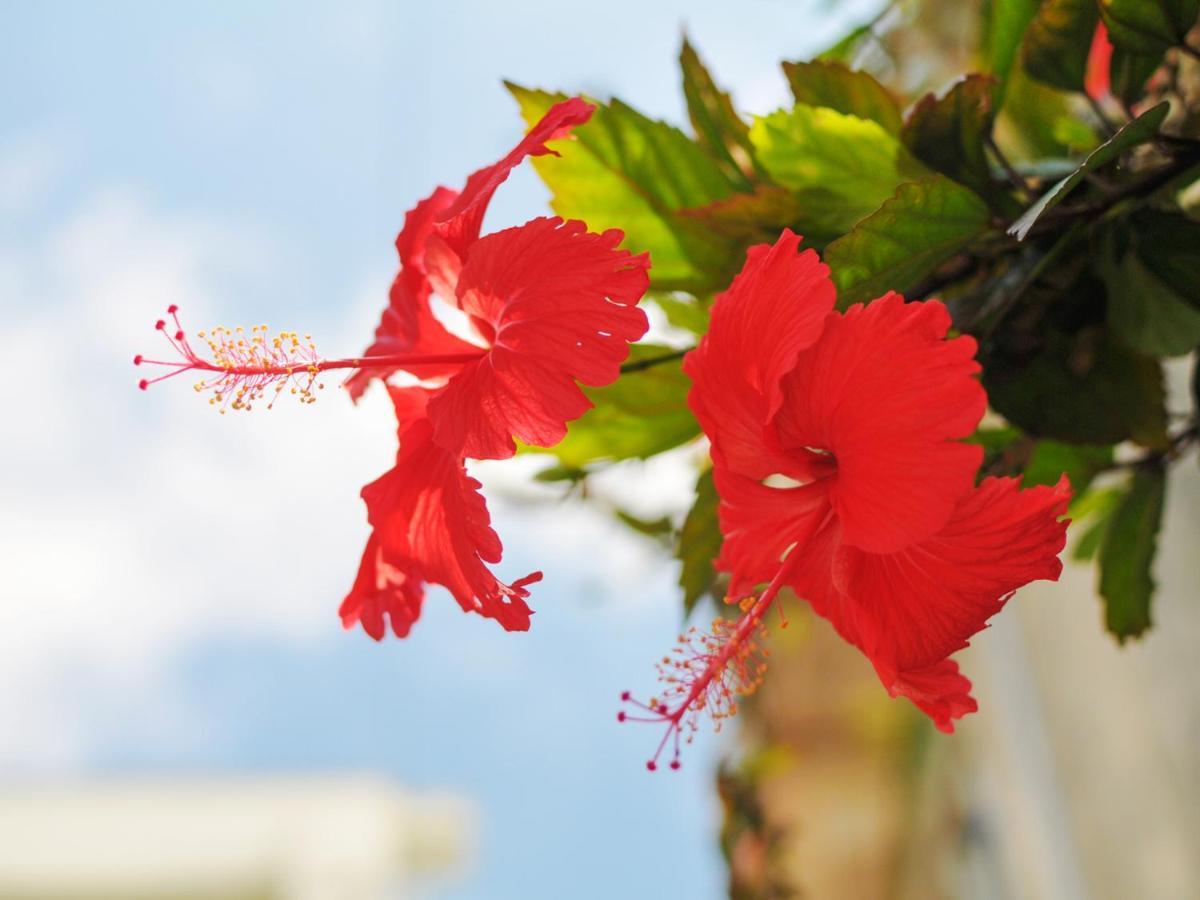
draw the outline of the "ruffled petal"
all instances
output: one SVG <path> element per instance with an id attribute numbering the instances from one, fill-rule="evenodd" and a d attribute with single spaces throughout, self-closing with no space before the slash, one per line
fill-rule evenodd
<path id="1" fill-rule="evenodd" d="M 433 442 L 433 426 L 426 417 L 411 421 L 402 431 L 396 466 L 363 489 L 369 520 L 377 535 L 380 549 L 391 564 L 426 582 L 439 584 L 447 588 L 464 610 L 498 620 L 506 630 L 528 630 L 531 612 L 525 601 L 529 593 L 524 586 L 542 578 L 539 572 L 508 585 L 499 581 L 485 563 L 499 563 L 503 546 L 492 527 L 479 482 L 466 474 L 462 460 Z M 409 418 L 417 408 L 411 400 L 420 390 L 388 388 Z"/>
<path id="2" fill-rule="evenodd" d="M 390 622 L 393 633 L 400 638 L 406 637 L 420 614 L 424 597 L 423 582 L 412 566 L 406 567 L 402 560 L 391 559 L 383 552 L 377 535 L 373 531 L 366 546 L 354 584 L 338 610 L 346 630 L 360 623 L 365 632 L 377 641 L 383 638 Z"/>
<path id="3" fill-rule="evenodd" d="M 479 352 L 480 348 L 449 333 L 433 313 L 431 306 L 432 288 L 426 268 L 426 251 L 436 218 L 455 202 L 456 192 L 440 187 L 406 214 L 404 226 L 396 240 L 400 268 L 389 291 L 389 303 L 375 332 L 375 340 L 363 354 L 369 356 L 403 353 L 408 354 L 441 355 Z M 356 402 L 373 378 L 385 379 L 396 371 L 396 367 L 367 367 L 355 371 L 344 385 Z M 437 363 L 404 368 L 423 378 L 433 378 L 450 374 L 460 367 L 461 363 Z"/>
<path id="4" fill-rule="evenodd" d="M 972 432 L 986 409 L 986 394 L 976 378 L 980 368 L 974 359 L 976 342 L 967 336 L 944 340 L 951 321 L 943 305 L 935 301 L 907 304 L 894 293 L 866 305 L 853 306 L 843 315 L 830 315 L 819 343 L 799 355 L 792 373 L 783 381 L 784 401 L 775 422 L 783 447 L 797 453 L 809 448 L 832 453 L 837 463 L 830 497 L 840 520 L 843 542 L 871 552 L 892 552 L 933 535 L 947 522 L 961 499 L 971 491 L 983 449 L 959 442 Z"/>
<path id="5" fill-rule="evenodd" d="M 1018 588 L 1034 580 L 1057 580 L 1062 567 L 1059 555 L 1065 543 L 1070 487 L 1065 477 L 1055 486 L 1020 490 L 1018 479 L 988 478 L 961 503 L 946 526 L 937 535 L 894 554 L 873 554 L 845 545 L 837 553 L 833 577 L 857 626 L 853 641 L 871 659 L 889 691 L 912 697 L 923 709 L 944 691 L 950 709 L 964 708 L 970 683 L 943 665 L 951 654 L 965 647 Z"/>
<path id="6" fill-rule="evenodd" d="M 648 257 L 616 249 L 623 235 L 614 229 L 601 234 L 588 233 L 582 222 L 540 217 L 522 226 L 487 235 L 474 243 L 458 284 L 459 306 L 493 344 L 486 357 L 465 366 L 428 405 L 438 444 L 454 453 L 477 459 L 503 459 L 515 454 L 513 435 L 529 445 L 552 446 L 564 437 L 567 424 L 592 406 L 575 382 L 597 386 L 616 381 L 630 344 L 643 336 L 648 326 L 644 312 L 635 306 L 648 286 Z"/>
<path id="7" fill-rule="evenodd" d="M 813 540 L 819 529 L 830 521 L 831 511 L 826 482 L 819 482 L 792 488 L 773 488 L 718 466 L 714 471 L 715 483 L 720 500 L 718 511 L 721 530 L 724 538 L 716 566 L 719 570 L 731 573 L 730 596 L 741 597 L 759 585 L 770 582 L 782 566 L 784 558 L 796 554 L 811 565 L 812 572 L 806 577 L 793 572 L 793 579 L 809 586 L 824 571 L 823 582 L 831 582 L 832 547 L 823 555 L 814 551 Z"/>
<path id="8" fill-rule="evenodd" d="M 684 369 L 694 382 L 688 402 L 712 442 L 715 462 L 749 477 L 760 479 L 777 472 L 790 472 L 789 460 L 772 454 L 762 432 L 782 401 L 781 381 L 794 365 L 799 354 L 817 341 L 836 299 L 829 271 L 812 249 L 798 254 L 801 237 L 786 229 L 775 244 L 750 247 L 744 267 L 727 291 L 718 296 L 713 305 L 709 332 L 685 360 Z"/>
<path id="9" fill-rule="evenodd" d="M 950 659 L 945 659 L 927 667 L 899 672 L 885 665 L 875 664 L 876 671 L 891 697 L 905 696 L 929 716 L 940 731 L 951 734 L 954 730 L 954 721 L 978 709 L 977 703 L 970 693 L 972 685 L 968 679 L 960 673 L 957 663 Z"/>
<path id="10" fill-rule="evenodd" d="M 467 248 L 479 237 L 483 218 L 494 192 L 507 178 L 511 171 L 527 157 L 558 153 L 546 146 L 546 142 L 565 138 L 573 128 L 588 121 L 595 106 L 575 96 L 552 106 L 512 150 L 496 163 L 478 170 L 469 177 L 463 190 L 454 201 L 438 215 L 436 232 L 449 250 L 465 261 Z"/>

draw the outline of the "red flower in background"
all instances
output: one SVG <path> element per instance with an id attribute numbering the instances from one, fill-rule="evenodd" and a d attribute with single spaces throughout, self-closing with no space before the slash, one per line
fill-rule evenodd
<path id="1" fill-rule="evenodd" d="M 492 528 L 479 483 L 465 473 L 465 459 L 504 459 L 516 452 L 514 437 L 536 446 L 552 446 L 565 436 L 566 424 L 592 406 L 575 382 L 600 386 L 616 380 L 630 344 L 646 333 L 647 319 L 636 305 L 648 286 L 648 257 L 616 249 L 624 235 L 615 230 L 593 235 L 581 222 L 542 217 L 480 238 L 482 218 L 496 189 L 526 156 L 553 152 L 544 145 L 588 119 L 594 107 L 577 98 L 557 104 L 501 162 L 473 173 L 461 194 L 440 187 L 408 213 L 396 243 L 401 266 L 367 358 L 409 356 L 402 363 L 361 367 L 346 384 L 355 400 L 373 377 L 385 379 L 401 369 L 423 380 L 420 387 L 389 388 L 398 417 L 400 446 L 395 467 L 363 490 L 372 532 L 355 582 L 340 610 L 346 627 L 359 623 L 376 640 L 385 634 L 385 617 L 396 635 L 405 636 L 419 615 L 427 582 L 445 586 L 464 610 L 496 619 L 506 630 L 527 630 L 530 622 L 526 585 L 541 578 L 539 572 L 506 586 L 485 565 L 500 561 L 501 543 Z M 472 330 L 468 340 L 451 334 L 434 312 L 435 296 L 463 313 Z"/>
<path id="2" fill-rule="evenodd" d="M 668 698 L 641 708 L 666 724 L 678 750 L 679 730 L 706 708 L 723 715 L 737 694 L 754 687 L 760 670 L 746 663 L 750 643 L 779 590 L 789 586 L 869 658 L 889 694 L 907 696 L 944 731 L 953 731 L 953 721 L 976 708 L 969 683 L 949 656 L 966 645 L 1017 588 L 1033 580 L 1059 577 L 1069 484 L 1020 490 L 1018 480 L 990 478 L 975 486 L 982 448 L 965 444 L 987 407 L 972 337 L 946 338 L 950 317 L 939 301 L 907 304 L 895 293 L 838 314 L 827 268 L 811 250 L 797 254 L 800 238 L 786 230 L 775 245 L 752 248 L 742 272 L 714 304 L 710 330 L 684 364 L 694 383 L 689 401 L 711 442 L 723 545 L 717 567 L 732 574 L 730 598 L 743 598 L 765 583 L 762 594 L 744 601 L 742 623 L 709 639 L 703 665 L 686 653 L 668 667 Z M 730 680 L 730 662 L 742 667 Z"/>
<path id="3" fill-rule="evenodd" d="M 1101 21 L 1096 27 L 1087 60 L 1085 78 L 1085 91 L 1089 97 L 1099 100 L 1111 93 L 1110 69 L 1113 52 L 1113 46 L 1109 40 L 1106 26 Z"/>

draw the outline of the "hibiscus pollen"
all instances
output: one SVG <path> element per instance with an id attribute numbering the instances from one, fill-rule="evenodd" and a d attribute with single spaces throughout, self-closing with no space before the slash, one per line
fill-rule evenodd
<path id="1" fill-rule="evenodd" d="M 703 717 L 710 717 L 719 733 L 724 720 L 737 714 L 739 699 L 754 694 L 764 679 L 769 651 L 763 644 L 766 634 L 764 619 L 785 582 L 790 566 L 785 562 L 771 583 L 756 597 L 748 597 L 740 602 L 741 616 L 735 619 L 716 618 L 709 631 L 692 628 L 678 638 L 675 647 L 656 664 L 663 691 L 646 702 L 637 700 L 626 690 L 620 700 L 634 711 L 618 711 L 618 721 L 665 724 L 666 729 L 654 753 L 645 766 L 650 771 L 657 771 L 662 754 L 671 746 L 670 769 L 679 770 L 682 745 L 692 743 Z"/>
<path id="2" fill-rule="evenodd" d="M 318 380 L 320 373 L 333 369 L 362 369 L 380 366 L 400 366 L 417 363 L 470 362 L 484 353 L 431 355 L 397 354 L 327 360 L 319 356 L 311 335 L 283 330 L 271 337 L 267 325 L 229 328 L 222 325 L 195 335 L 207 344 L 211 358 L 205 358 L 196 352 L 180 322 L 176 305 L 172 304 L 166 311 L 172 322 L 160 318 L 155 325 L 177 358 L 162 360 L 136 355 L 133 360 L 135 366 L 148 365 L 162 367 L 166 372 L 154 378 L 139 380 L 138 387 L 143 390 L 154 384 L 187 372 L 200 373 L 202 377 L 192 385 L 196 393 L 210 393 L 209 403 L 223 414 L 229 409 L 247 411 L 265 400 L 268 410 L 285 391 L 303 404 L 315 404 L 318 391 L 324 390 L 324 383 Z"/>

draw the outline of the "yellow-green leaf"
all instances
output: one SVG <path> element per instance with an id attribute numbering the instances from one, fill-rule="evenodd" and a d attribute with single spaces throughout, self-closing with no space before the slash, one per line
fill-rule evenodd
<path id="1" fill-rule="evenodd" d="M 595 406 L 579 419 L 569 424 L 566 438 L 549 450 L 567 470 L 579 470 L 590 464 L 633 458 L 646 458 L 686 442 L 699 435 L 699 426 L 685 403 L 690 381 L 682 371 L 680 359 L 675 359 L 624 374 L 610 386 L 584 389 Z M 642 344 L 631 348 L 630 363 L 637 363 L 675 354 L 670 347 Z"/>
<path id="2" fill-rule="evenodd" d="M 725 243 L 676 213 L 680 209 L 703 206 L 731 195 L 734 189 L 717 164 L 695 142 L 670 125 L 647 118 L 616 99 L 607 105 L 599 104 L 589 123 L 574 129 L 572 138 L 551 143 L 560 156 L 537 156 L 532 163 L 552 193 L 551 206 L 560 216 L 584 220 L 593 232 L 616 227 L 625 232 L 624 246 L 636 252 L 650 251 L 652 285 L 664 289 L 702 290 L 722 287 L 738 263 Z M 533 123 L 565 95 L 508 85 L 528 123 Z"/>
<path id="3" fill-rule="evenodd" d="M 831 239 L 844 233 L 865 216 L 875 211 L 903 183 L 929 174 L 885 128 L 877 123 L 827 108 L 798 104 L 791 110 L 781 110 L 755 120 L 750 133 L 761 162 L 775 181 L 795 192 L 804 217 L 799 224 L 809 238 L 818 241 Z"/>

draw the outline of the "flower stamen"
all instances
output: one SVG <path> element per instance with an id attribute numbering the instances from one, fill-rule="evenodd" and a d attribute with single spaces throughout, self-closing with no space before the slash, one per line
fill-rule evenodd
<path id="1" fill-rule="evenodd" d="M 774 578 L 758 597 L 747 597 L 739 604 L 743 614 L 737 619 L 716 618 L 709 632 L 694 627 L 679 637 L 671 653 L 661 659 L 657 667 L 664 690 L 644 704 L 626 691 L 620 696 L 622 701 L 636 712 L 618 711 L 618 722 L 665 723 L 666 729 L 654 753 L 645 765 L 649 771 L 657 770 L 661 756 L 670 744 L 672 748 L 669 768 L 679 770 L 682 744 L 692 743 L 705 713 L 712 718 L 719 733 L 724 720 L 737 714 L 739 698 L 752 695 L 761 684 L 765 675 L 769 650 L 762 645 L 767 632 L 763 620 L 785 582 L 790 566 L 786 560 Z"/>
<path id="2" fill-rule="evenodd" d="M 209 403 L 223 414 L 229 409 L 250 411 L 256 402 L 267 400 L 266 407 L 270 410 L 285 391 L 305 405 L 315 403 L 318 392 L 324 389 L 324 383 L 318 380 L 320 373 L 332 369 L 352 369 L 452 362 L 468 363 L 485 355 L 484 348 L 477 353 L 433 355 L 400 354 L 325 360 L 320 357 L 311 335 L 285 331 L 270 336 L 266 325 L 230 328 L 218 326 L 208 331 L 200 331 L 195 335 L 207 344 L 211 359 L 200 356 L 191 345 L 178 317 L 178 307 L 173 304 L 166 310 L 174 325 L 172 330 L 165 319 L 159 319 L 154 325 L 180 359 L 174 360 L 149 359 L 140 353 L 133 358 L 134 366 L 151 365 L 169 369 L 163 375 L 139 381 L 138 388 L 145 390 L 152 385 L 186 372 L 200 372 L 203 377 L 192 386 L 197 393 L 210 392 Z"/>

